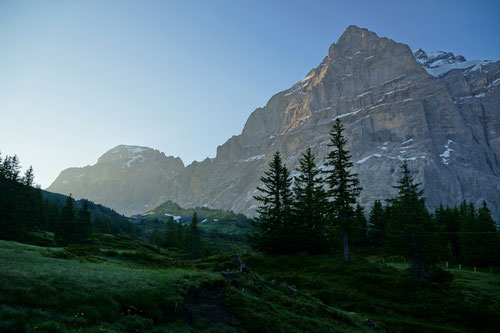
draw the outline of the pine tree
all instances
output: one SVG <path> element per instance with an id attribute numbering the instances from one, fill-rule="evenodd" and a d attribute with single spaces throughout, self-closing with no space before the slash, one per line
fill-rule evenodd
<path id="1" fill-rule="evenodd" d="M 155 245 L 160 246 L 162 242 L 159 230 L 155 228 L 151 234 L 150 237 L 150 242 Z"/>
<path id="2" fill-rule="evenodd" d="M 439 240 L 436 233 L 437 229 L 425 205 L 425 199 L 422 197 L 423 191 L 419 189 L 420 184 L 415 182 L 412 176 L 406 161 L 402 163 L 402 176 L 395 187 L 398 191 L 398 196 L 390 200 L 394 214 L 391 223 L 390 230 L 398 240 L 398 247 L 404 251 L 403 254 L 409 255 L 411 262 L 411 274 L 418 282 L 427 282 L 431 280 L 433 272 L 441 250 L 439 246 Z"/>
<path id="3" fill-rule="evenodd" d="M 10 158 L 9 165 L 9 179 L 13 180 L 14 181 L 19 181 L 19 177 L 21 166 L 20 167 L 20 162 L 16 154 L 14 156 Z"/>
<path id="4" fill-rule="evenodd" d="M 369 238 L 372 245 L 378 246 L 382 245 L 382 241 L 384 237 L 384 233 L 386 228 L 386 223 L 384 213 L 384 209 L 380 200 L 375 200 L 375 201 L 370 212 L 369 219 Z"/>
<path id="5" fill-rule="evenodd" d="M 75 231 L 76 227 L 75 222 L 74 199 L 69 195 L 66 200 L 65 203 L 61 209 L 58 221 L 54 229 L 55 234 L 55 238 L 58 244 L 65 245 L 73 243 L 76 241 L 75 236 Z"/>
<path id="6" fill-rule="evenodd" d="M 32 187 L 34 184 L 34 173 L 33 168 L 31 165 L 26 171 L 24 176 L 22 180 L 22 183 L 27 186 Z"/>
<path id="7" fill-rule="evenodd" d="M 73 237 L 79 241 L 77 242 L 85 242 L 89 238 L 92 231 L 92 225 L 91 214 L 89 209 L 88 200 L 82 200 L 82 206 L 78 213 L 78 217 L 76 221 L 75 236 Z"/>
<path id="8" fill-rule="evenodd" d="M 343 135 L 344 128 L 339 118 L 337 118 L 330 135 L 331 137 L 328 146 L 334 148 L 327 156 L 326 166 L 330 168 L 326 172 L 327 175 L 326 180 L 330 188 L 328 194 L 332 199 L 330 203 L 330 212 L 333 225 L 339 227 L 343 234 L 344 252 L 344 257 L 346 262 L 350 262 L 349 243 L 349 236 L 353 222 L 354 212 L 353 206 L 356 202 L 356 198 L 359 194 L 361 190 L 359 183 L 358 175 L 351 171 L 353 164 L 350 160 L 351 156 L 346 148 L 347 142 Z"/>
<path id="9" fill-rule="evenodd" d="M 364 246 L 368 245 L 368 223 L 366 217 L 364 213 L 364 208 L 358 203 L 355 210 L 352 234 L 352 244 L 359 246 Z"/>
<path id="10" fill-rule="evenodd" d="M 276 151 L 272 160 L 269 164 L 269 169 L 261 179 L 264 186 L 256 188 L 263 194 L 253 197 L 262 204 L 257 209 L 258 216 L 255 220 L 254 226 L 260 231 L 250 236 L 249 238 L 253 245 L 259 249 L 266 252 L 288 252 L 290 247 L 284 235 L 290 233 L 290 222 L 292 198 L 291 185 L 291 179 L 289 171 L 282 163 L 280 153 Z"/>
<path id="11" fill-rule="evenodd" d="M 295 243 L 299 250 L 305 250 L 311 252 L 326 252 L 327 246 L 325 239 L 325 230 L 327 206 L 328 202 L 326 192 L 323 187 L 324 180 L 321 176 L 321 171 L 316 165 L 315 158 L 309 147 L 299 160 L 299 167 L 297 168 L 298 176 L 294 177 L 294 186 L 293 190 L 295 197 L 293 205 Z"/>
<path id="12" fill-rule="evenodd" d="M 444 249 L 446 249 L 446 253 L 445 258 L 448 260 L 458 260 L 460 253 L 459 238 L 457 233 L 460 231 L 460 223 L 459 212 L 457 207 L 452 208 L 448 207 L 444 208 L 442 204 L 435 212 L 434 215 L 435 222 L 439 230 L 439 231 L 446 232 L 440 235 L 440 240 Z"/>
<path id="13" fill-rule="evenodd" d="M 479 250 L 476 245 L 477 241 L 469 232 L 478 232 L 476 223 L 477 213 L 473 203 L 468 203 L 464 200 L 459 207 L 460 225 L 460 229 L 461 233 L 458 238 L 459 239 L 460 253 L 459 261 L 466 264 L 472 263 L 478 259 L 479 255 Z"/>
<path id="14" fill-rule="evenodd" d="M 465 201 L 460 206 L 459 210 L 462 224 L 461 229 L 462 232 L 459 237 L 460 251 L 460 261 L 467 264 L 477 266 L 485 266 L 496 265 L 499 263 L 498 254 L 500 251 L 500 242 L 495 223 L 491 216 L 491 213 L 484 200 L 482 206 L 477 211 L 472 203 L 467 204 Z"/>
<path id="15" fill-rule="evenodd" d="M 198 217 L 196 212 L 192 215 L 192 219 L 187 231 L 187 238 L 186 247 L 188 254 L 189 258 L 194 259 L 200 258 L 202 251 L 202 246 L 201 233 L 198 226 Z"/>
<path id="16" fill-rule="evenodd" d="M 497 265 L 500 261 L 498 255 L 500 252 L 500 241 L 499 234 L 496 234 L 497 230 L 495 222 L 491 216 L 491 212 L 488 207 L 485 201 L 483 201 L 481 208 L 478 209 L 477 221 L 479 232 L 486 232 L 483 234 L 478 234 L 478 236 L 481 235 L 478 246 L 481 248 L 482 252 L 477 264 L 485 266 Z"/>
<path id="17" fill-rule="evenodd" d="M 166 247 L 173 247 L 177 246 L 177 241 L 176 224 L 173 219 L 173 217 L 169 217 L 169 218 L 166 223 L 166 227 L 163 239 L 163 246 Z"/>

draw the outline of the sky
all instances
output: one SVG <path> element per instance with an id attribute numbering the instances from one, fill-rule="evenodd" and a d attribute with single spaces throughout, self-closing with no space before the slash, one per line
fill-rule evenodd
<path id="1" fill-rule="evenodd" d="M 64 168 L 95 164 L 99 156 L 119 144 L 147 146 L 181 158 L 185 164 L 215 156 L 216 148 L 232 136 L 240 134 L 247 118 L 254 109 L 264 106 L 271 96 L 290 87 L 302 78 L 325 57 L 329 48 L 351 23 L 366 28 L 416 49 L 449 51 L 463 55 L 469 60 L 479 59 L 500 60 L 500 1 L 289 1 L 256 0 L 166 1 L 87 0 L 77 1 L 0 0 L 0 149 L 2 156 L 17 154 L 23 166 L 34 165 L 35 181 L 45 189 Z"/>

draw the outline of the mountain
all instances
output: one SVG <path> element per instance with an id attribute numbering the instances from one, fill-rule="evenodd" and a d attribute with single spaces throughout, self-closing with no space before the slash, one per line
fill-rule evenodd
<path id="1" fill-rule="evenodd" d="M 463 57 L 444 52 L 427 53 L 421 49 L 413 53 L 408 46 L 355 26 L 349 26 L 336 43 L 332 44 L 322 62 L 292 87 L 273 96 L 265 106 L 251 113 L 240 135 L 234 136 L 217 148 L 217 157 L 176 169 L 171 178 L 165 180 L 143 174 L 143 182 L 137 185 L 144 193 L 149 191 L 149 202 L 174 201 L 189 207 L 206 205 L 249 215 L 254 215 L 256 187 L 273 153 L 280 150 L 288 167 L 295 168 L 298 158 L 310 146 L 322 165 L 328 150 L 329 132 L 335 119 L 342 118 L 354 164 L 354 171 L 359 173 L 362 187 L 360 202 L 368 207 L 376 199 L 384 200 L 396 194 L 393 188 L 398 179 L 400 162 L 407 159 L 417 181 L 421 182 L 430 208 L 436 208 L 438 204 L 453 205 L 465 199 L 477 203 L 486 200 L 496 218 L 500 218 L 500 61 L 468 61 Z M 111 192 L 99 192 L 101 200 L 90 195 L 90 191 L 96 182 L 90 177 L 82 178 L 80 186 L 73 171 L 72 183 L 65 184 L 66 193 L 84 187 L 88 189 L 87 196 L 94 201 L 103 202 L 121 212 L 144 205 L 145 200 L 136 205 L 131 196 L 121 192 L 121 198 L 110 198 Z M 54 184 L 69 180 L 66 169 L 49 189 L 55 191 Z M 109 176 L 122 177 L 120 165 L 109 171 Z M 102 183 L 109 182 L 106 178 L 100 178 Z"/>
<path id="2" fill-rule="evenodd" d="M 70 168 L 63 171 L 46 190 L 69 195 L 70 193 L 76 198 L 86 198 L 110 207 L 122 213 L 129 214 L 145 211 L 160 204 L 166 200 L 154 201 L 154 198 L 161 197 L 161 193 L 167 183 L 183 169 L 184 165 L 181 159 L 177 157 L 167 156 L 163 153 L 148 147 L 121 145 L 110 150 L 100 157 L 95 165 L 81 168 Z"/>

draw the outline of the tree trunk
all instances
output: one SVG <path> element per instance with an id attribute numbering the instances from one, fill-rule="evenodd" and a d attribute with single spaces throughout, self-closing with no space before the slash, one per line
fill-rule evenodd
<path id="1" fill-rule="evenodd" d="M 344 252 L 345 262 L 348 263 L 350 262 L 349 243 L 348 238 L 348 233 L 346 232 L 343 233 L 344 247 Z"/>

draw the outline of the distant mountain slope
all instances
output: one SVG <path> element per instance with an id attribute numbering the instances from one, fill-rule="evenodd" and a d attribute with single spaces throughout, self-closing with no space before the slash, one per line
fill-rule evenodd
<path id="1" fill-rule="evenodd" d="M 332 44 L 322 62 L 289 89 L 274 95 L 263 108 L 258 108 L 250 115 L 240 135 L 234 136 L 217 148 L 217 157 L 193 163 L 185 168 L 177 168 L 174 176 L 168 179 L 146 175 L 138 188 L 151 188 L 136 203 L 132 188 L 121 187 L 117 190 L 101 191 L 116 177 L 134 179 L 129 173 L 121 173 L 121 165 L 115 166 L 99 182 L 85 177 L 85 186 L 80 186 L 75 179 L 65 187 L 66 193 L 84 188 L 94 188 L 101 201 L 122 212 L 138 211 L 146 202 L 157 203 L 171 200 L 190 207 L 207 205 L 250 215 L 256 214 L 253 196 L 274 151 L 281 151 L 289 168 L 295 168 L 300 154 L 310 146 L 322 165 L 328 150 L 328 134 L 335 119 L 342 118 L 354 162 L 354 171 L 359 173 L 363 189 L 360 199 L 361 203 L 369 207 L 375 199 L 385 200 L 395 194 L 393 187 L 399 177 L 399 166 L 402 160 L 407 160 L 417 180 L 422 183 L 429 207 L 436 208 L 440 203 L 454 205 L 465 199 L 478 204 L 485 199 L 496 218 L 500 220 L 500 61 L 468 61 L 463 57 L 444 52 L 427 53 L 419 49 L 414 55 L 409 47 L 355 26 L 349 26 L 336 43 Z M 62 173 L 54 184 L 70 179 Z"/>
<path id="2" fill-rule="evenodd" d="M 106 216 L 112 219 L 117 219 L 123 222 L 128 222 L 128 218 L 125 217 L 114 210 L 105 206 L 89 201 L 88 206 L 91 213 L 94 218 L 96 217 L 100 218 Z M 56 204 L 60 208 L 63 206 L 68 196 L 62 194 L 49 192 L 42 189 L 42 196 L 50 202 Z M 75 211 L 81 209 L 82 205 L 82 200 L 75 200 Z"/>
<path id="3" fill-rule="evenodd" d="M 147 147 L 120 145 L 110 150 L 100 157 L 95 165 L 81 168 L 70 168 L 63 171 L 46 190 L 69 195 L 70 193 L 76 198 L 88 198 L 93 201 L 101 203 L 125 214 L 131 214 L 148 210 L 165 200 L 155 200 L 166 186 L 167 182 L 180 172 L 184 167 L 182 160 L 165 154 Z"/>

